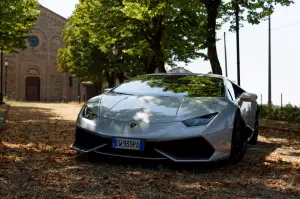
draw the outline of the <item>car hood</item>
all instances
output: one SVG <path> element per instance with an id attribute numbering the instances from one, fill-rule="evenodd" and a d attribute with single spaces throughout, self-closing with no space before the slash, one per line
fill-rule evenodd
<path id="1" fill-rule="evenodd" d="M 195 117 L 207 114 L 218 111 L 224 102 L 223 98 L 209 97 L 186 97 L 182 96 L 178 97 L 168 96 L 137 96 L 121 94 L 111 93 L 106 93 L 101 96 L 99 109 L 100 107 L 100 117 L 109 118 L 113 120 L 124 121 L 142 121 L 146 123 L 168 122 L 179 121 L 185 118 L 191 117 L 195 115 Z"/>

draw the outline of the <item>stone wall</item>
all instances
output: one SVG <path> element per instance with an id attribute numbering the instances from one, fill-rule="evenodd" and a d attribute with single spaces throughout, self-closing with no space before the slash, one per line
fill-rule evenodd
<path id="1" fill-rule="evenodd" d="M 25 100 L 26 92 L 26 77 L 40 77 L 40 101 L 77 101 L 78 92 L 78 80 L 73 79 L 72 87 L 69 87 L 69 74 L 59 73 L 57 70 L 58 66 L 56 61 L 58 49 L 64 47 L 62 35 L 63 26 L 65 25 L 66 19 L 62 17 L 42 6 L 39 7 L 41 12 L 36 24 L 30 31 L 30 35 L 36 37 L 39 43 L 36 47 L 30 47 L 17 53 L 4 56 L 8 59 L 9 64 L 7 70 L 7 91 L 5 91 L 5 76 L 6 72 L 4 66 L 3 73 L 3 89 L 7 96 L 19 100 Z M 80 86 L 80 92 L 82 95 L 85 91 L 84 87 Z"/>

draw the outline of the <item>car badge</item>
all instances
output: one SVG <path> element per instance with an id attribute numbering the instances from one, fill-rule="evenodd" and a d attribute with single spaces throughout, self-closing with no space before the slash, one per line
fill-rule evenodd
<path id="1" fill-rule="evenodd" d="M 134 123 L 133 123 L 129 126 L 132 128 L 134 128 L 138 125 Z"/>

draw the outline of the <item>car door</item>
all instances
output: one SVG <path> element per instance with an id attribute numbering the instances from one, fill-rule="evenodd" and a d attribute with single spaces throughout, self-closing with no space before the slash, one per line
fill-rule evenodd
<path id="1" fill-rule="evenodd" d="M 234 103 L 235 103 L 240 107 L 241 115 L 245 122 L 247 126 L 249 126 L 252 130 L 254 129 L 255 121 L 255 112 L 256 108 L 254 108 L 254 106 L 256 107 L 256 102 L 246 102 L 242 100 L 241 101 L 241 96 L 245 91 L 241 88 L 232 82 L 228 80 L 227 85 L 228 90 L 232 98 Z"/>
<path id="2" fill-rule="evenodd" d="M 248 125 L 253 131 L 255 123 L 255 118 L 257 103 L 255 102 L 247 102 L 242 100 L 241 97 L 242 93 L 246 92 L 246 91 L 242 89 L 242 88 L 231 82 L 234 90 L 237 102 L 237 103 L 240 107 L 241 113 L 244 120 L 247 126 Z"/>

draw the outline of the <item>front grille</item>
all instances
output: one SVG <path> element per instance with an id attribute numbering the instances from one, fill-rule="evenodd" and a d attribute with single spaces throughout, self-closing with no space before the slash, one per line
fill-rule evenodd
<path id="1" fill-rule="evenodd" d="M 201 137 L 196 137 L 198 138 L 193 138 L 181 140 L 168 141 L 155 143 L 154 144 L 156 148 L 164 152 L 173 157 L 181 159 L 181 158 L 188 159 L 186 158 L 195 159 L 209 159 L 213 154 L 215 150 L 214 149 L 205 139 Z"/>
<path id="2" fill-rule="evenodd" d="M 145 146 L 145 150 L 143 151 L 127 150 L 123 149 L 119 149 L 111 148 L 111 145 L 107 145 L 109 146 L 106 146 L 95 151 L 112 154 L 124 156 L 138 157 L 147 158 L 154 158 L 152 159 L 159 158 L 165 158 L 165 157 L 161 155 L 152 148 Z"/>
<path id="3" fill-rule="evenodd" d="M 98 152 L 100 152 L 118 155 L 138 157 L 153 158 L 163 158 L 165 157 L 154 150 L 155 148 L 177 159 L 209 159 L 215 151 L 213 147 L 202 137 L 171 141 L 153 142 L 145 141 L 145 147 L 144 151 L 140 151 L 120 149 L 115 149 L 111 147 L 112 143 L 111 138 L 106 138 L 99 136 L 87 131 L 77 127 L 76 132 L 74 147 L 87 151 L 103 144 L 107 144 L 107 146 L 97 149 Z"/>
<path id="4" fill-rule="evenodd" d="M 84 130 L 80 128 L 77 128 L 76 131 L 75 137 L 75 141 L 73 146 L 82 150 L 89 150 L 104 144 L 110 144 L 110 139 L 101 137 L 93 134 Z"/>

